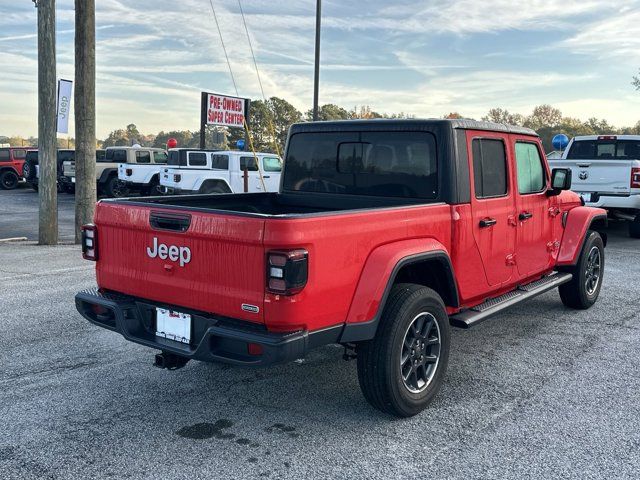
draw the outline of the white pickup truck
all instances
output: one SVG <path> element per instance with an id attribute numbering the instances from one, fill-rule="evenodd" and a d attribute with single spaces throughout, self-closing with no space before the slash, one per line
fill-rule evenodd
<path id="1" fill-rule="evenodd" d="M 168 156 L 167 152 L 162 150 L 151 151 L 150 161 L 146 163 L 142 162 L 138 159 L 137 163 L 122 163 L 118 165 L 118 178 L 125 186 L 127 192 L 138 192 L 144 195 L 156 195 L 160 194 L 160 175 L 163 168 L 167 164 Z"/>
<path id="2" fill-rule="evenodd" d="M 162 169 L 160 181 L 162 187 L 161 192 L 168 194 L 188 194 L 239 193 L 244 192 L 244 177 L 246 169 L 248 192 L 277 192 L 279 188 L 282 166 L 282 161 L 277 155 L 269 153 L 255 153 L 240 151 L 224 151 L 200 150 L 179 148 L 170 150 L 167 167 Z"/>
<path id="3" fill-rule="evenodd" d="M 552 168 L 570 168 L 572 172 L 572 190 L 580 195 L 588 206 L 605 208 L 611 217 L 628 220 L 630 237 L 640 238 L 640 135 L 606 135 L 604 136 L 579 136 L 571 139 L 561 159 L 548 159 Z"/>

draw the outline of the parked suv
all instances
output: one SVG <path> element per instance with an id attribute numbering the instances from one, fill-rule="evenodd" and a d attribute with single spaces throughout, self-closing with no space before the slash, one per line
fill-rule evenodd
<path id="1" fill-rule="evenodd" d="M 75 156 L 75 150 L 71 149 L 61 149 L 57 151 L 57 186 L 58 192 L 64 192 L 71 193 L 74 191 L 74 187 L 69 178 L 65 177 L 63 171 L 63 165 L 65 161 L 73 161 Z M 39 178 L 40 174 L 39 163 L 39 154 L 38 150 L 28 151 L 23 170 L 25 179 L 33 189 L 37 191 L 39 187 Z M 96 150 L 97 156 L 104 155 L 104 150 Z"/>
<path id="2" fill-rule="evenodd" d="M 167 153 L 163 149 L 147 147 L 108 147 L 105 152 L 105 158 L 97 160 L 96 169 L 96 174 L 98 193 L 106 196 L 115 198 L 125 196 L 130 192 L 124 183 L 118 179 L 118 168 L 120 164 L 144 164 L 155 163 L 155 157 L 156 153 Z M 64 175 L 70 179 L 72 183 L 75 183 L 75 162 L 64 162 Z"/>
<path id="3" fill-rule="evenodd" d="M 279 188 L 282 165 L 282 161 L 277 155 L 269 153 L 255 153 L 240 151 L 221 151 L 185 149 L 171 149 L 169 153 L 169 159 L 167 167 L 162 169 L 160 182 L 164 193 L 173 194 L 241 193 L 245 191 L 245 170 L 246 172 L 247 192 L 276 192 Z"/>
<path id="4" fill-rule="evenodd" d="M 34 149 L 31 147 L 4 147 L 0 149 L 0 189 L 11 190 L 17 187 L 21 177 L 23 177 L 23 165 L 28 152 Z"/>
<path id="5" fill-rule="evenodd" d="M 133 164 L 129 163 L 120 164 L 118 170 L 118 178 L 124 183 L 125 187 L 128 191 L 138 192 L 144 195 L 156 195 L 160 193 L 160 174 L 162 167 L 167 164 L 168 156 L 167 151 L 155 151 L 147 157 L 139 157 L 137 163 Z"/>
<path id="6" fill-rule="evenodd" d="M 290 127 L 280 193 L 181 196 L 108 200 L 97 203 L 94 225 L 84 226 L 83 256 L 96 262 L 97 288 L 76 294 L 76 309 L 90 322 L 123 335 L 125 339 L 159 350 L 155 365 L 175 370 L 191 359 L 248 366 L 263 366 L 298 359 L 321 344 L 343 344 L 346 358 L 357 358 L 358 379 L 365 398 L 377 409 L 399 416 L 412 416 L 426 407 L 434 398 L 445 378 L 451 343 L 450 326 L 468 328 L 540 294 L 558 288 L 562 302 L 570 308 L 587 309 L 596 302 L 603 283 L 606 211 L 581 205 L 580 197 L 570 191 L 571 170 L 549 169 L 539 137 L 530 129 L 466 120 L 372 120 L 306 123 Z"/>
<path id="7" fill-rule="evenodd" d="M 602 136 L 579 136 L 571 140 L 561 159 L 548 160 L 553 167 L 571 168 L 573 176 L 573 190 L 583 198 L 587 205 L 606 209 L 611 217 L 629 220 L 629 232 L 631 237 L 640 239 L 640 135 L 606 135 Z"/>

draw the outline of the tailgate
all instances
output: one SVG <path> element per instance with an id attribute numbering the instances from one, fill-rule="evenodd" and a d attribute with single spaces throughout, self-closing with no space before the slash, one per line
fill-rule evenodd
<path id="1" fill-rule="evenodd" d="M 99 287 L 150 300 L 238 319 L 262 323 L 265 286 L 265 264 L 263 244 L 264 219 L 212 213 L 178 211 L 155 206 L 120 205 L 114 202 L 101 202 L 97 205 L 96 216 L 98 243 L 97 281 Z"/>
<path id="2" fill-rule="evenodd" d="M 636 166 L 639 162 L 632 160 L 620 160 L 616 159 L 596 160 L 563 160 L 552 160 L 552 168 L 570 168 L 572 171 L 572 190 L 579 193 L 588 193 L 593 192 L 615 194 L 622 195 L 630 193 L 631 177 L 632 167 Z"/>

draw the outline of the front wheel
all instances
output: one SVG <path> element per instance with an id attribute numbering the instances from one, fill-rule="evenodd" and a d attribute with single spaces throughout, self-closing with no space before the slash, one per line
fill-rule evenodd
<path id="1" fill-rule="evenodd" d="M 601 290 L 604 272 L 604 263 L 605 259 L 604 250 L 604 243 L 599 233 L 594 231 L 588 231 L 578 263 L 569 271 L 574 275 L 571 281 L 560 286 L 559 291 L 561 299 L 564 305 L 571 308 L 584 310 L 590 308 L 596 301 Z"/>
<path id="2" fill-rule="evenodd" d="M 19 182 L 19 178 L 17 174 L 11 170 L 6 170 L 0 174 L 0 188 L 7 190 L 12 190 L 17 187 Z"/>
<path id="3" fill-rule="evenodd" d="M 436 292 L 429 288 L 414 284 L 399 284 L 394 287 L 386 303 L 375 338 L 369 341 L 360 343 L 357 348 L 358 378 L 364 396 L 372 406 L 384 412 L 401 417 L 414 416 L 428 406 L 434 398 L 442 385 L 448 362 L 450 342 L 450 330 L 448 316 L 441 298 Z"/>

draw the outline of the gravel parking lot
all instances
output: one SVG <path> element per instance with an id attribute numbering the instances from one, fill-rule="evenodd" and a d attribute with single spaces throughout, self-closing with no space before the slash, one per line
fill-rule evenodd
<path id="1" fill-rule="evenodd" d="M 604 285 L 599 302 L 589 311 L 580 312 L 564 309 L 555 290 L 469 331 L 453 330 L 450 364 L 445 385 L 432 407 L 412 419 L 399 420 L 384 416 L 367 405 L 359 391 L 354 362 L 343 362 L 341 348 L 325 346 L 303 360 L 264 371 L 192 362 L 180 371 L 170 372 L 152 367 L 154 352 L 86 322 L 75 310 L 73 299 L 75 292 L 94 285 L 93 264 L 82 260 L 77 246 L 39 247 L 30 242 L 0 244 L 0 471 L 0 478 L 211 478 L 215 479 L 274 478 L 426 479 L 432 478 L 637 478 L 640 470 L 640 317 L 638 310 L 640 267 L 640 243 L 627 237 L 623 225 L 611 228 Z M 0 193 L 0 237 L 37 235 L 37 195 L 23 190 Z M 73 219 L 73 197 L 62 195 L 61 217 Z M 72 239 L 72 229 L 63 230 L 62 238 Z"/>

